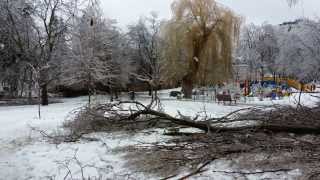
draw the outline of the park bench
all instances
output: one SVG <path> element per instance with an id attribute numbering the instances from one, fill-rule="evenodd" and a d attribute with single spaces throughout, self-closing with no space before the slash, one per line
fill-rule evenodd
<path id="1" fill-rule="evenodd" d="M 216 97 L 218 103 L 223 102 L 225 105 L 225 102 L 229 102 L 231 104 L 233 101 L 236 105 L 236 99 L 232 99 L 231 95 L 228 95 L 218 94 Z"/>

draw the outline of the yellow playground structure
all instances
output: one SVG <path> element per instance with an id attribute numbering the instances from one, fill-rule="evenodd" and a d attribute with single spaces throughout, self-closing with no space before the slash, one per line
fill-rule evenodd
<path id="1" fill-rule="evenodd" d="M 280 77 L 264 77 L 263 80 L 266 81 L 275 81 L 277 83 L 287 83 L 288 86 L 294 88 L 298 90 L 302 90 L 304 92 L 312 92 L 313 90 L 312 84 L 304 84 L 295 79 L 291 78 L 284 77 L 278 78 Z"/>

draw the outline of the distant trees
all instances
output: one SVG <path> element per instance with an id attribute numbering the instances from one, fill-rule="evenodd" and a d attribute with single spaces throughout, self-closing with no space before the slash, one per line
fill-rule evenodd
<path id="1" fill-rule="evenodd" d="M 320 64 L 320 22 L 306 19 L 302 19 L 304 20 L 297 21 L 293 24 L 286 25 L 282 25 L 280 29 L 279 40 L 281 47 L 280 55 L 276 60 L 281 66 L 283 71 L 287 74 L 292 75 L 296 77 L 300 80 L 304 82 L 309 82 L 313 80 L 319 80 Z"/>
<path id="2" fill-rule="evenodd" d="M 0 70 L 1 78 L 0 78 L 2 85 L 9 89 L 11 97 L 21 96 L 25 95 L 25 86 L 28 85 L 28 94 L 29 98 L 31 100 L 33 84 L 33 71 L 30 65 L 34 63 L 37 58 L 38 43 L 37 39 L 38 35 L 35 28 L 36 24 L 33 18 L 34 11 L 34 7 L 32 3 L 26 0 L 20 1 L 12 0 L 14 1 L 0 1 L 0 42 L 1 46 L 0 53 Z"/>
<path id="3" fill-rule="evenodd" d="M 110 19 L 104 18 L 98 1 L 89 1 L 87 7 L 80 12 L 76 13 L 73 18 L 73 23 L 70 43 L 71 45 L 71 57 L 63 62 L 61 82 L 61 85 L 76 90 L 86 90 L 89 95 L 89 104 L 92 95 L 98 90 L 108 91 L 111 96 L 111 100 L 118 97 L 118 92 L 125 87 L 129 80 L 130 72 L 132 72 L 131 63 L 130 59 L 128 59 L 128 52 L 127 45 L 128 41 L 115 25 L 115 21 Z"/>
<path id="4" fill-rule="evenodd" d="M 5 86 L 9 86 L 13 97 L 24 96 L 25 84 L 28 84 L 28 95 L 31 100 L 34 85 L 37 83 L 41 89 L 41 101 L 42 105 L 48 105 L 48 86 L 57 76 L 57 68 L 59 64 L 57 60 L 61 59 L 62 52 L 58 52 L 60 47 L 66 46 L 66 34 L 69 27 L 69 20 L 72 15 L 71 11 L 72 7 L 76 1 L 70 0 L 38 0 L 34 1 L 24 0 L 20 1 L 15 0 L 11 1 L 0 1 L 1 15 L 0 19 L 1 27 L 1 42 L 4 46 L 2 58 L 1 62 L 4 74 L 2 81 Z M 39 78 L 34 77 L 39 72 Z M 20 94 L 17 93 L 20 89 Z"/>
<path id="5" fill-rule="evenodd" d="M 108 31 L 109 31 L 108 26 L 112 24 L 102 17 L 102 15 L 97 4 L 90 3 L 86 9 L 79 15 L 75 14 L 73 18 L 74 22 L 71 35 L 71 44 L 72 50 L 70 59 L 65 59 L 63 67 L 63 75 L 61 79 L 63 85 L 69 87 L 75 87 L 79 89 L 87 89 L 89 96 L 89 104 L 95 88 L 98 83 L 107 86 L 108 79 L 112 76 L 109 74 L 111 67 L 109 63 L 111 56 L 111 42 L 109 38 Z"/>
<path id="6" fill-rule="evenodd" d="M 78 0 L 38 0 L 34 1 L 24 0 L 14 0 L 12 1 L 0 1 L 0 42 L 1 46 L 0 51 L 1 58 L 0 63 L 1 82 L 11 94 L 12 97 L 22 96 L 26 96 L 26 89 L 28 89 L 28 94 L 30 100 L 36 91 L 41 100 L 41 105 L 48 105 L 48 89 L 61 84 L 68 86 L 80 85 L 88 89 L 91 95 L 95 87 L 99 85 L 111 89 L 120 89 L 128 80 L 130 68 L 129 63 L 124 54 L 126 43 L 127 41 L 115 26 L 114 21 L 103 18 L 103 15 L 99 8 L 99 2 L 94 0 L 82 1 L 80 6 Z"/>
<path id="7" fill-rule="evenodd" d="M 238 56 L 243 60 L 249 65 L 250 74 L 255 74 L 256 76 L 259 72 L 263 77 L 264 69 L 265 68 L 273 73 L 275 70 L 275 60 L 279 53 L 279 47 L 276 35 L 274 28 L 270 25 L 256 26 L 252 24 L 243 28 L 240 37 L 240 39 L 237 50 Z M 257 77 L 253 78 L 257 80 Z"/>
<path id="8" fill-rule="evenodd" d="M 153 97 L 156 96 L 157 89 L 159 88 L 161 81 L 162 55 L 161 57 L 162 45 L 162 41 L 160 36 L 161 24 L 157 17 L 156 13 L 152 13 L 149 17 L 144 18 L 140 18 L 137 24 L 129 26 L 129 33 L 128 33 L 131 44 L 136 51 L 135 60 L 137 64 L 137 72 L 132 72 L 131 75 L 138 80 L 142 82 L 148 83 L 149 87 L 149 95 Z"/>
<path id="9" fill-rule="evenodd" d="M 249 66 L 253 70 L 257 69 L 261 66 L 271 73 L 283 74 L 297 78 L 301 81 L 308 82 L 319 79 L 320 61 L 320 24 L 319 22 L 306 19 L 303 19 L 292 22 L 287 22 L 277 26 L 267 25 L 258 26 L 250 25 L 244 28 L 241 34 L 240 42 L 237 51 L 237 56 L 244 60 Z"/>
<path id="10" fill-rule="evenodd" d="M 48 105 L 48 92 L 62 86 L 85 90 L 90 97 L 97 89 L 110 92 L 112 98 L 118 96 L 118 91 L 125 89 L 130 82 L 136 86 L 135 82 L 143 82 L 149 86 L 150 94 L 156 98 L 156 92 L 162 83 L 173 85 L 181 85 L 186 98 L 190 98 L 194 85 L 211 85 L 226 81 L 232 78 L 232 60 L 234 55 L 246 61 L 250 66 L 252 71 L 264 73 L 263 68 L 272 72 L 283 73 L 296 76 L 302 81 L 310 81 L 318 77 L 320 64 L 320 29 L 319 22 L 305 19 L 276 26 L 265 24 L 261 26 L 250 25 L 243 28 L 238 42 L 241 19 L 230 10 L 217 4 L 215 0 L 177 0 L 172 4 L 173 16 L 170 21 L 160 21 L 155 13 L 141 19 L 136 23 L 128 26 L 128 32 L 123 32 L 117 28 L 115 21 L 103 17 L 98 0 L 87 0 L 83 1 L 73 0 L 0 0 L 0 79 L 1 83 L 12 97 L 27 97 L 31 100 L 36 93 L 41 99 L 41 105 Z"/>
<path id="11" fill-rule="evenodd" d="M 168 22 L 165 36 L 169 39 L 167 55 L 171 59 L 168 59 L 166 68 L 168 73 L 174 73 L 179 68 L 183 69 L 182 74 L 178 75 L 182 81 L 182 87 L 185 98 L 191 98 L 194 84 L 199 84 L 203 85 L 213 81 L 222 81 L 231 78 L 232 70 L 232 55 L 234 44 L 238 34 L 240 19 L 231 11 L 218 5 L 214 0 L 178 0 L 173 3 L 173 18 Z"/>
<path id="12" fill-rule="evenodd" d="M 77 1 L 71 0 L 35 0 L 35 20 L 38 21 L 36 28 L 39 38 L 39 58 L 37 58 L 38 62 L 37 61 L 36 65 L 40 70 L 40 77 L 41 99 L 41 105 L 48 105 L 48 86 L 53 79 L 57 77 L 57 73 L 56 69 L 58 64 L 55 60 L 60 59 L 59 55 L 63 53 L 56 53 L 59 44 L 63 43 L 62 39 L 65 37 L 73 16 L 73 7 Z"/>

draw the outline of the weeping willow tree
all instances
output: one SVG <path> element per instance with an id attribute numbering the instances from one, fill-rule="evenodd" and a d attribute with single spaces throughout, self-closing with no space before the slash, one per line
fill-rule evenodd
<path id="1" fill-rule="evenodd" d="M 202 85 L 212 84 L 230 79 L 232 75 L 232 57 L 233 47 L 238 37 L 241 19 L 230 10 L 219 5 L 213 0 L 177 0 L 172 4 L 173 18 L 169 21 L 165 27 L 165 37 L 167 44 L 165 51 L 166 66 L 165 70 L 168 80 L 177 82 L 181 81 L 185 98 L 191 98 L 192 94 L 192 90 L 195 84 Z"/>

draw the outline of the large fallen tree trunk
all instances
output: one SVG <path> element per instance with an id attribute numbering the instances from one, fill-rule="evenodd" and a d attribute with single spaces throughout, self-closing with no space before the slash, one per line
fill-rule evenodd
<path id="1" fill-rule="evenodd" d="M 257 131 L 268 131 L 277 133 L 282 132 L 286 132 L 298 134 L 320 134 L 320 127 L 314 125 L 316 124 L 310 125 L 305 125 L 305 122 L 301 122 L 301 124 L 289 125 L 282 124 L 278 122 L 276 123 L 271 123 L 275 121 L 271 119 L 268 123 L 269 118 L 265 116 L 257 118 L 246 118 L 248 119 L 243 118 L 235 119 L 228 121 L 225 120 L 229 117 L 218 118 L 220 119 L 202 120 L 198 121 L 186 119 L 182 115 L 178 118 L 171 116 L 165 113 L 146 108 L 146 109 L 136 112 L 129 116 L 128 119 L 133 120 L 137 118 L 142 115 L 150 115 L 155 116 L 152 118 L 157 118 L 160 120 L 167 120 L 177 125 L 186 126 L 199 129 L 208 132 L 208 131 L 215 132 L 223 132 L 242 131 L 246 130 Z M 231 122 L 250 121 L 254 121 L 258 122 L 251 125 L 247 125 L 238 127 L 234 127 L 222 126 L 223 127 L 216 126 L 218 123 L 221 124 L 221 120 L 226 123 Z M 236 111 L 239 112 L 241 111 Z"/>
<path id="2" fill-rule="evenodd" d="M 120 101 L 122 102 L 99 105 L 95 107 L 85 109 L 81 116 L 86 115 L 85 119 L 88 123 L 92 122 L 96 124 L 89 127 L 81 128 L 77 127 L 76 129 L 88 129 L 92 128 L 96 130 L 95 126 L 105 127 L 133 125 L 145 124 L 154 125 L 161 123 L 169 123 L 180 126 L 195 128 L 207 132 L 233 132 L 244 131 L 269 132 L 278 133 L 282 132 L 298 134 L 320 134 L 320 108 L 308 108 L 278 107 L 258 108 L 260 107 L 241 109 L 220 118 L 213 118 L 209 119 L 204 117 L 202 119 L 198 116 L 194 117 L 187 117 L 178 112 L 179 115 L 175 117 L 162 111 L 155 110 L 152 108 L 154 104 L 145 105 L 139 102 L 133 101 Z M 236 123 L 239 125 L 235 126 L 231 123 Z"/>

